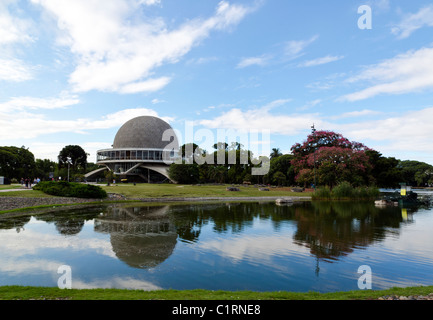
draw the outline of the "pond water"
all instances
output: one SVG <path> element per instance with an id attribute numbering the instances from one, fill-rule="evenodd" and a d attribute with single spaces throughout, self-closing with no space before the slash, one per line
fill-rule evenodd
<path id="1" fill-rule="evenodd" d="M 427 206 L 408 208 L 394 207 L 376 208 L 373 203 L 347 202 L 305 202 L 279 206 L 272 202 L 220 202 L 173 205 L 121 204 L 91 206 L 23 217 L 0 219 L 0 285 L 58 286 L 59 266 L 68 265 L 71 271 L 72 288 L 124 288 L 149 290 L 162 289 L 192 289 L 274 291 L 282 290 L 303 292 L 310 291 L 326 292 L 358 289 L 359 266 L 370 266 L 372 289 L 384 289 L 396 286 L 433 285 L 433 208 Z"/>

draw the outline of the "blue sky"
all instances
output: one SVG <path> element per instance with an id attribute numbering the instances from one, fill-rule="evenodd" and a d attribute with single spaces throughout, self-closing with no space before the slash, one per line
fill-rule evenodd
<path id="1" fill-rule="evenodd" d="M 0 146 L 26 146 L 37 158 L 54 160 L 65 145 L 80 144 L 90 155 L 88 161 L 96 161 L 96 150 L 110 147 L 117 131 L 124 122 L 138 115 L 155 115 L 168 121 L 181 134 L 180 142 L 186 142 L 185 126 L 193 123 L 195 133 L 210 130 L 227 129 L 249 132 L 254 129 L 270 132 L 269 140 L 250 141 L 249 149 L 259 145 L 258 153 L 266 153 L 274 147 L 288 154 L 292 145 L 306 139 L 314 122 L 316 129 L 336 131 L 351 140 L 361 142 L 387 156 L 433 163 L 433 5 L 431 1 L 381 0 L 343 1 L 227 0 L 0 0 Z M 363 21 L 365 11 L 358 13 L 360 5 L 371 9 L 371 29 L 360 28 L 357 20 Z M 194 142 L 208 149 L 212 139 L 201 139 L 199 134 Z"/>

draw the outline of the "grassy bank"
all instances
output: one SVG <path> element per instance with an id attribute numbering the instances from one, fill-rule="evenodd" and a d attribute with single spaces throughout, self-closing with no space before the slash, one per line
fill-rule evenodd
<path id="1" fill-rule="evenodd" d="M 228 185 L 186 185 L 164 184 L 113 184 L 109 186 L 103 185 L 99 186 L 108 193 L 120 194 L 125 198 L 112 198 L 101 200 L 107 203 L 112 202 L 119 202 L 147 200 L 154 202 L 179 201 L 185 201 L 186 198 L 194 200 L 208 200 L 211 198 L 216 201 L 221 198 L 244 198 L 248 201 L 248 198 L 274 197 L 302 197 L 308 201 L 312 194 L 308 192 L 292 192 L 290 188 L 268 188 L 269 191 L 260 191 L 259 188 L 252 186 L 238 186 L 239 191 L 227 191 Z M 24 190 L 14 189 L 17 186 L 10 186 L 6 189 L 13 189 L 10 191 L 5 191 L 0 192 L 0 202 L 2 197 L 33 198 L 61 198 L 51 195 L 49 195 L 39 190 Z M 81 204 L 79 200 L 74 203 L 55 204 L 44 204 L 32 206 L 21 206 L 17 208 L 0 208 L 0 214 L 15 212 L 23 212 L 30 209 L 30 210 L 61 206 L 68 206 L 84 204 L 88 203 L 83 200 Z"/>
<path id="2" fill-rule="evenodd" d="M 259 188 L 252 186 L 236 186 L 240 191 L 227 191 L 226 189 L 229 185 L 188 185 L 166 184 L 139 184 L 135 185 L 131 184 L 115 184 L 117 185 L 103 186 L 102 187 L 107 193 L 119 193 L 130 199 L 139 198 L 182 198 L 189 197 L 193 198 L 208 197 L 286 197 L 290 196 L 297 197 L 307 197 L 311 196 L 311 193 L 305 192 L 296 193 L 291 191 L 291 188 L 268 188 L 269 191 L 260 191 Z"/>
<path id="3" fill-rule="evenodd" d="M 2 286 L 0 288 L 0 300 L 29 300 L 33 299 L 40 300 L 62 300 L 66 299 L 71 300 L 365 300 L 376 299 L 380 297 L 389 295 L 406 296 L 427 295 L 433 292 L 433 286 L 400 288 L 394 288 L 386 290 L 362 290 L 343 292 L 322 293 L 310 292 L 304 293 L 280 291 L 274 292 L 234 291 L 188 290 L 165 290 L 151 291 L 116 289 L 76 289 L 64 290 L 56 288 L 44 287 Z"/>
<path id="4" fill-rule="evenodd" d="M 108 193 L 115 193 L 123 195 L 128 199 L 165 198 L 184 198 L 189 197 L 193 198 L 208 197 L 287 197 L 291 196 L 296 197 L 310 197 L 312 193 L 308 192 L 292 192 L 290 187 L 283 188 L 273 187 L 266 188 L 270 191 L 260 191 L 259 188 L 252 186 L 236 186 L 240 191 L 226 191 L 227 185 L 188 185 L 166 184 L 123 184 L 99 185 Z M 35 197 L 51 197 L 39 190 L 18 190 L 4 192 L 0 192 L 0 196 Z M 16 186 L 10 186 L 6 189 L 12 189 Z"/>

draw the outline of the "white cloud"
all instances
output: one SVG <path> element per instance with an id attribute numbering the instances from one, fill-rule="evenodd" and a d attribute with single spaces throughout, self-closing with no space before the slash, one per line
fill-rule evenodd
<path id="1" fill-rule="evenodd" d="M 27 146 L 34 155 L 36 159 L 48 159 L 52 161 L 57 161 L 60 151 L 67 145 L 72 144 L 76 144 L 81 146 L 85 152 L 89 154 L 87 160 L 89 162 L 96 162 L 96 154 L 97 150 L 106 149 L 111 148 L 112 142 L 101 141 L 97 142 L 88 142 L 80 143 L 72 141 L 65 142 L 60 143 L 56 142 L 30 142 Z"/>
<path id="2" fill-rule="evenodd" d="M 416 51 L 409 51 L 375 65 L 369 66 L 357 76 L 348 79 L 347 82 L 352 83 L 360 81 L 368 81 L 373 82 L 373 85 L 365 89 L 343 96 L 338 100 L 349 101 L 357 101 L 373 97 L 382 94 L 401 94 L 414 92 L 418 92 L 422 90 L 433 88 L 433 48 L 423 48 Z"/>
<path id="3" fill-rule="evenodd" d="M 314 122 L 317 129 L 324 130 L 331 130 L 340 133 L 354 141 L 359 141 L 381 152 L 386 152 L 391 156 L 403 159 L 413 158 L 414 159 L 422 159 L 433 164 L 431 153 L 433 149 L 433 141 L 430 137 L 433 128 L 430 119 L 433 119 L 433 107 L 429 107 L 416 111 L 412 111 L 397 116 L 369 109 L 347 112 L 334 116 L 325 116 L 319 113 L 287 114 L 278 113 L 270 108 L 272 102 L 267 105 L 256 109 L 242 110 L 238 108 L 233 108 L 211 119 L 204 119 L 197 122 L 201 125 L 211 129 L 232 129 L 247 132 L 253 130 L 269 130 L 272 135 L 280 135 L 293 136 L 306 133 Z M 338 122 L 342 119 L 350 119 L 342 123 Z"/>
<path id="4" fill-rule="evenodd" d="M 9 7 L 13 7 L 15 3 L 11 1 L 2 1 L 0 4 L 0 80 L 15 82 L 20 82 L 32 79 L 33 78 L 34 68 L 30 66 L 19 58 L 17 53 L 19 52 L 16 48 L 16 44 L 28 44 L 34 40 L 33 36 L 31 35 L 32 25 L 31 21 L 13 16 L 9 11 Z"/>
<path id="5" fill-rule="evenodd" d="M 169 77 L 159 77 L 161 78 L 153 79 L 149 79 L 145 81 L 132 83 L 126 85 L 121 88 L 119 92 L 128 94 L 129 93 L 148 92 L 152 92 L 157 91 L 161 89 L 167 85 L 171 80 Z"/>
<path id="6" fill-rule="evenodd" d="M 152 99 L 151 103 L 153 104 L 157 104 L 167 102 L 165 100 L 161 100 L 157 98 L 153 98 L 155 99 Z"/>
<path id="7" fill-rule="evenodd" d="M 396 27 L 392 28 L 392 33 L 398 36 L 398 38 L 403 39 L 408 37 L 414 32 L 419 29 L 423 27 L 433 27 L 433 5 L 430 5 L 420 9 L 417 13 L 411 14 L 406 15 L 402 20 Z"/>
<path id="8" fill-rule="evenodd" d="M 210 57 L 205 57 L 195 58 L 189 59 L 186 63 L 189 65 L 193 64 L 200 65 L 201 65 L 215 61 L 218 61 L 219 59 L 218 57 L 212 56 Z"/>
<path id="9" fill-rule="evenodd" d="M 35 104 L 39 99 L 30 98 L 16 99 L 16 109 L 11 113 L 7 108 L 7 104 L 0 105 L 0 145 L 5 144 L 1 141 L 18 141 L 19 145 L 23 144 L 30 149 L 37 159 L 49 159 L 55 161 L 59 152 L 65 145 L 72 144 L 79 144 L 90 156 L 89 161 L 95 161 L 96 151 L 100 149 L 110 148 L 114 137 L 107 137 L 107 141 L 91 142 L 81 142 L 83 137 L 78 137 L 72 134 L 69 140 L 61 143 L 53 142 L 49 142 L 49 136 L 61 133 L 74 133 L 81 136 L 86 135 L 92 130 L 117 129 L 121 127 L 124 123 L 133 118 L 146 115 L 158 117 L 169 123 L 173 121 L 173 118 L 159 116 L 157 112 L 151 109 L 141 108 L 134 108 L 121 110 L 117 112 L 105 115 L 98 119 L 84 118 L 65 120 L 53 120 L 44 115 L 27 111 L 22 106 L 29 106 L 29 104 L 18 103 L 17 101 L 23 101 L 27 100 Z M 70 105 L 75 104 L 75 100 L 69 100 L 52 99 L 42 100 L 41 103 L 34 105 L 39 109 L 49 106 L 51 100 L 60 108 Z M 43 143 L 38 138 L 42 136 L 46 136 Z M 13 102 L 9 105 L 13 106 Z"/>
<path id="10" fill-rule="evenodd" d="M 0 5 L 0 45 L 5 45 L 19 43 L 26 43 L 30 41 L 33 41 L 33 37 L 31 35 L 31 24 L 30 20 L 21 19 L 10 14 L 7 6 L 13 3 L 9 1 L 1 2 Z"/>
<path id="11" fill-rule="evenodd" d="M 273 134 L 293 135 L 301 132 L 310 127 L 312 123 L 323 123 L 316 114 L 294 114 L 290 115 L 284 114 L 273 114 L 270 112 L 272 108 L 279 106 L 288 101 L 289 100 L 277 100 L 259 108 L 251 109 L 244 111 L 238 108 L 234 108 L 213 119 L 206 119 L 198 121 L 198 123 L 208 128 L 219 129 L 231 129 L 245 131 L 247 132 L 253 130 L 268 130 Z"/>
<path id="12" fill-rule="evenodd" d="M 363 109 L 365 110 L 348 112 L 335 116 L 329 118 L 333 119 L 352 118 L 354 118 L 366 116 L 380 115 L 384 113 L 381 112 L 367 109 Z"/>
<path id="13" fill-rule="evenodd" d="M 316 81 L 305 86 L 308 88 L 315 90 L 327 90 L 331 89 L 336 86 L 337 80 L 346 76 L 344 73 L 335 73 L 326 77 L 322 80 L 318 81 Z"/>
<path id="14" fill-rule="evenodd" d="M 141 116 L 153 116 L 158 117 L 169 123 L 173 121 L 173 118 L 169 117 L 163 117 L 159 116 L 157 112 L 151 109 L 143 108 L 134 108 L 128 109 L 121 110 L 117 112 L 103 116 L 101 120 L 97 120 L 91 119 L 86 120 L 84 128 L 87 130 L 92 129 L 103 129 L 119 127 L 129 120 L 136 117 Z"/>
<path id="15" fill-rule="evenodd" d="M 78 65 L 69 80 L 76 91 L 81 92 L 94 90 L 130 93 L 154 91 L 160 89 L 169 83 L 169 77 L 159 77 L 155 79 L 149 79 L 153 74 L 155 69 L 167 63 L 175 63 L 187 53 L 202 40 L 208 37 L 212 30 L 225 30 L 238 24 L 251 9 L 247 7 L 222 1 L 218 4 L 215 14 L 207 19 L 193 19 L 170 31 L 161 18 L 145 19 L 134 15 L 141 4 L 154 4 L 159 1 L 148 1 L 128 2 L 121 0 L 106 1 L 102 0 L 31 0 L 35 3 L 39 4 L 54 16 L 61 31 L 57 42 L 68 46 L 73 54 L 78 57 Z"/>
<path id="16" fill-rule="evenodd" d="M 391 8 L 390 4 L 390 0 L 370 0 L 365 2 L 365 4 L 373 8 L 374 13 L 378 12 L 380 13 L 389 11 L 390 7 Z"/>
<path id="17" fill-rule="evenodd" d="M 366 121 L 350 124 L 352 134 L 354 134 L 360 139 L 383 140 L 392 140 L 398 143 L 405 141 L 410 141 L 414 147 L 418 141 L 427 141 L 431 145 L 430 150 L 433 149 L 433 143 L 430 137 L 432 130 L 432 123 L 428 120 L 433 119 L 433 106 L 416 111 L 412 111 L 398 116 L 384 117 L 375 121 Z"/>
<path id="18" fill-rule="evenodd" d="M 267 64 L 269 59 L 269 57 L 267 56 L 262 56 L 258 57 L 252 57 L 244 58 L 238 63 L 237 68 L 244 68 L 250 66 L 256 65 L 259 66 L 263 66 Z"/>
<path id="19" fill-rule="evenodd" d="M 13 58 L 9 58 L 5 59 L 0 58 L 0 80 L 10 81 L 15 82 L 20 82 L 32 79 L 34 76 L 34 68 L 28 65 L 20 59 Z"/>
<path id="20" fill-rule="evenodd" d="M 333 125 L 346 135 L 357 141 L 364 141 L 369 140 L 375 142 L 377 146 L 377 150 L 381 152 L 387 151 L 395 156 L 400 152 L 402 160 L 409 158 L 411 153 L 418 153 L 426 158 L 430 157 L 430 162 L 433 161 L 431 154 L 431 150 L 433 150 L 433 141 L 430 136 L 433 128 L 430 119 L 433 119 L 433 107 L 428 107 L 423 109 L 409 112 L 396 116 L 389 116 L 383 115 L 376 120 L 360 121 L 342 125 L 335 124 Z"/>
<path id="21" fill-rule="evenodd" d="M 325 64 L 343 59 L 345 57 L 341 56 L 331 56 L 329 55 L 327 56 L 311 60 L 306 61 L 298 65 L 301 67 L 311 67 Z"/>
<path id="22" fill-rule="evenodd" d="M 285 55 L 289 57 L 290 58 L 296 58 L 304 54 L 303 53 L 304 49 L 314 42 L 319 38 L 317 34 L 309 39 L 305 40 L 291 41 L 287 42 L 285 46 Z"/>
<path id="23" fill-rule="evenodd" d="M 305 110 L 315 107 L 315 106 L 320 104 L 323 101 L 320 99 L 314 99 L 316 100 L 309 101 L 303 106 L 297 109 L 301 110 Z"/>
<path id="24" fill-rule="evenodd" d="M 159 4 L 161 3 L 161 0 L 139 0 L 139 4 L 140 4 L 149 5 L 147 6 Z"/>
<path id="25" fill-rule="evenodd" d="M 294 40 L 285 42 L 282 52 L 277 54 L 275 52 L 271 54 L 263 54 L 259 56 L 245 57 L 240 60 L 240 61 L 235 68 L 239 69 L 252 66 L 265 66 L 272 62 L 273 63 L 284 63 L 288 60 L 293 60 L 305 54 L 305 49 L 320 37 L 316 35 L 309 39 L 303 40 Z M 324 61 L 323 64 L 328 62 Z"/>
<path id="26" fill-rule="evenodd" d="M 90 130 L 114 128 L 119 127 L 132 118 L 145 115 L 156 116 L 170 123 L 174 118 L 166 117 L 160 117 L 156 111 L 144 108 L 136 108 L 134 109 L 126 109 L 110 114 L 104 116 L 99 119 L 94 119 L 84 118 L 68 120 L 49 120 L 45 115 L 34 113 L 30 113 L 26 111 L 18 111 L 13 113 L 7 112 L 0 113 L 0 134 L 1 140 L 32 139 L 44 135 L 66 132 L 84 134 Z"/>
<path id="27" fill-rule="evenodd" d="M 0 112 L 6 112 L 22 110 L 31 109 L 29 110 L 40 109 L 61 109 L 69 106 L 78 104 L 80 101 L 77 96 L 73 95 L 70 96 L 66 94 L 62 97 L 58 98 L 46 98 L 24 97 L 13 97 L 8 101 L 0 104 Z"/>

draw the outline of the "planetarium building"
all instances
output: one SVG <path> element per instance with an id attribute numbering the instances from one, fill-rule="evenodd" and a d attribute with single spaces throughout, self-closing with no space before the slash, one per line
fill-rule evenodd
<path id="1" fill-rule="evenodd" d="M 150 116 L 141 116 L 127 121 L 118 131 L 116 135 L 111 149 L 103 149 L 97 151 L 97 163 L 101 168 L 87 174 L 87 177 L 104 170 L 111 170 L 117 178 L 125 179 L 136 182 L 160 182 L 169 179 L 168 172 L 168 166 L 178 158 L 179 143 L 173 129 L 168 123 L 156 117 Z"/>

